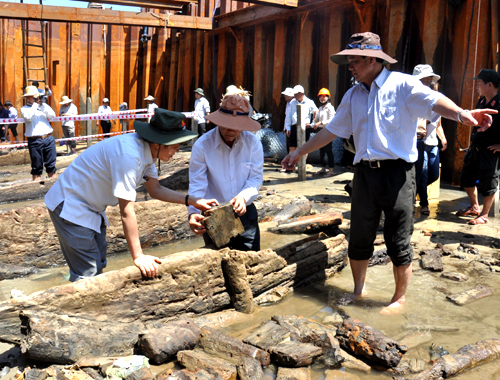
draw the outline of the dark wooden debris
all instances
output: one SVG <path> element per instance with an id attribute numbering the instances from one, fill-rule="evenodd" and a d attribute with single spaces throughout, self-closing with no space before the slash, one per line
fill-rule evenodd
<path id="1" fill-rule="evenodd" d="M 293 201 L 289 204 L 283 207 L 283 209 L 271 220 L 278 223 L 285 222 L 298 217 L 309 215 L 312 207 L 312 202 L 306 199 L 301 199 Z"/>
<path id="2" fill-rule="evenodd" d="M 211 357 L 203 351 L 196 349 L 191 351 L 180 351 L 177 355 L 177 359 L 187 370 L 194 372 L 200 369 L 205 369 L 206 371 L 215 372 L 224 380 L 235 380 L 237 377 L 237 370 L 235 365 L 229 363 L 223 359 Z"/>
<path id="3" fill-rule="evenodd" d="M 155 378 L 151 371 L 149 367 L 144 367 L 140 369 L 127 376 L 125 380 L 151 380 Z"/>
<path id="4" fill-rule="evenodd" d="M 479 250 L 472 245 L 467 243 L 461 242 L 458 247 L 457 250 L 462 251 L 465 253 L 470 254 L 477 255 L 479 254 Z"/>
<path id="5" fill-rule="evenodd" d="M 461 282 L 467 281 L 469 278 L 467 275 L 455 272 L 443 272 L 440 276 L 454 281 Z"/>
<path id="6" fill-rule="evenodd" d="M 447 296 L 448 299 L 458 305 L 462 306 L 464 305 L 485 297 L 493 295 L 493 291 L 491 288 L 484 286 L 480 285 L 474 288 L 466 290 L 462 292 Z"/>
<path id="7" fill-rule="evenodd" d="M 344 320 L 342 324 L 338 327 L 336 336 L 342 348 L 356 355 L 364 357 L 369 361 L 389 368 L 396 367 L 399 363 L 403 355 L 407 352 L 407 348 L 396 341 L 386 336 L 379 331 L 356 320 L 348 318 Z"/>
<path id="8" fill-rule="evenodd" d="M 230 203 L 228 203 L 205 211 L 205 217 L 201 222 L 206 229 L 208 234 L 218 249 L 229 243 L 231 238 L 239 235 L 244 232 L 244 228 L 238 215 L 234 212 L 233 207 Z"/>
<path id="9" fill-rule="evenodd" d="M 26 276 L 30 274 L 37 273 L 38 269 L 34 267 L 28 267 L 6 264 L 0 263 L 0 280 L 14 279 L 15 278 Z"/>
<path id="10" fill-rule="evenodd" d="M 448 246 L 446 246 L 441 243 L 437 243 L 436 246 L 436 248 L 440 248 L 442 251 L 442 255 L 444 256 L 448 256 L 452 254 L 453 254 L 453 249 Z"/>
<path id="11" fill-rule="evenodd" d="M 240 357 L 237 368 L 238 374 L 240 380 L 264 380 L 266 379 L 261 365 L 259 361 L 249 356 L 244 355 Z"/>
<path id="12" fill-rule="evenodd" d="M 428 269 L 434 271 L 438 271 L 443 272 L 443 266 L 441 258 L 442 256 L 442 250 L 438 248 L 439 249 L 434 249 L 423 251 L 421 253 L 421 264 L 423 269 Z"/>
<path id="13" fill-rule="evenodd" d="M 155 380 L 220 380 L 222 379 L 221 375 L 212 369 L 201 369 L 194 372 L 185 369 L 181 370 L 170 370 L 165 374 L 161 374 L 157 376 Z"/>
<path id="14" fill-rule="evenodd" d="M 383 248 L 374 252 L 372 256 L 369 261 L 369 267 L 377 265 L 385 265 L 391 261 L 390 257 L 387 254 L 387 248 Z"/>
<path id="15" fill-rule="evenodd" d="M 343 357 L 340 349 L 338 340 L 329 332 L 327 332 L 327 336 L 330 342 L 331 348 L 325 347 L 323 349 L 323 353 L 322 360 L 327 367 L 331 368 L 340 367 L 343 362 L 345 362 L 345 358 Z"/>
<path id="16" fill-rule="evenodd" d="M 406 324 L 402 326 L 402 328 L 407 330 L 426 331 L 447 332 L 454 332 L 459 331 L 459 328 L 451 326 L 435 325 L 428 325 L 410 324 Z"/>
<path id="17" fill-rule="evenodd" d="M 413 380 L 438 380 L 442 378 L 449 378 L 483 364 L 487 363 L 500 357 L 500 339 L 486 339 L 473 344 L 469 344 L 460 348 L 455 354 L 446 355 L 440 358 L 434 366 L 426 370 L 411 378 Z"/>
<path id="18" fill-rule="evenodd" d="M 341 212 L 332 212 L 334 213 L 319 214 L 299 217 L 279 224 L 277 227 L 269 228 L 269 231 L 276 233 L 291 234 L 307 233 L 319 231 L 342 224 L 343 216 Z"/>
<path id="19" fill-rule="evenodd" d="M 170 360 L 176 355 L 178 351 L 193 349 L 199 342 L 201 331 L 199 327 L 191 320 L 184 319 L 184 320 L 175 321 L 168 323 L 163 327 L 156 329 L 152 329 L 144 333 L 139 334 L 139 340 L 138 345 L 142 353 L 151 360 L 154 364 L 161 364 Z"/>
<path id="20" fill-rule="evenodd" d="M 207 326 L 206 326 L 201 329 L 200 345 L 203 349 L 207 353 L 228 359 L 237 360 L 242 356 L 246 355 L 257 359 L 264 367 L 270 364 L 270 354 L 258 348 L 244 343 L 237 339 Z"/>
<path id="21" fill-rule="evenodd" d="M 280 326 L 279 324 L 274 321 L 265 321 L 253 332 L 244 339 L 243 338 L 243 342 L 260 348 L 267 351 L 270 346 L 276 345 L 286 338 L 289 337 L 290 333 L 288 329 Z"/>
<path id="22" fill-rule="evenodd" d="M 322 349 L 314 345 L 307 343 L 303 343 L 296 341 L 287 341 L 289 342 L 284 342 L 269 348 L 273 361 L 288 367 L 303 367 L 311 365 L 322 353 Z"/>
<path id="23" fill-rule="evenodd" d="M 310 380 L 311 376 L 309 367 L 295 368 L 293 368 L 279 367 L 277 373 L 276 380 Z"/>
<path id="24" fill-rule="evenodd" d="M 48 376 L 48 374 L 46 370 L 41 370 L 34 368 L 25 373 L 25 379 L 28 380 L 45 380 Z"/>

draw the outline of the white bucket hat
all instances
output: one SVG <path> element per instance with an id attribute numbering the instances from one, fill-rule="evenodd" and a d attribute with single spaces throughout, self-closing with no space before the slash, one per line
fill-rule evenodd
<path id="1" fill-rule="evenodd" d="M 34 86 L 27 86 L 25 89 L 25 93 L 21 96 L 23 97 L 34 96 L 39 94 L 39 93 L 38 89 Z"/>
<path id="2" fill-rule="evenodd" d="M 287 87 L 283 92 L 280 93 L 287 96 L 289 96 L 293 97 L 294 96 L 294 92 L 292 88 L 291 87 Z"/>
<path id="3" fill-rule="evenodd" d="M 413 76 L 414 76 L 418 79 L 420 79 L 428 77 L 432 77 L 432 84 L 434 84 L 438 81 L 439 81 L 441 77 L 433 72 L 432 66 L 431 66 L 427 64 L 420 64 L 416 66 L 415 67 L 413 71 Z"/>
<path id="4" fill-rule="evenodd" d="M 108 98 L 104 98 L 103 101 L 103 103 L 109 103 L 109 99 Z"/>
<path id="5" fill-rule="evenodd" d="M 69 103 L 70 103 L 74 100 L 71 99 L 70 100 L 68 96 L 62 96 L 61 102 L 58 104 L 63 105 Z"/>
<path id="6" fill-rule="evenodd" d="M 149 101 L 153 101 L 157 98 L 152 97 L 154 96 L 148 95 L 148 97 L 144 98 L 144 100 Z"/>
<path id="7" fill-rule="evenodd" d="M 300 93 L 304 93 L 305 92 L 304 87 L 300 85 L 296 85 L 293 89 L 294 94 Z"/>

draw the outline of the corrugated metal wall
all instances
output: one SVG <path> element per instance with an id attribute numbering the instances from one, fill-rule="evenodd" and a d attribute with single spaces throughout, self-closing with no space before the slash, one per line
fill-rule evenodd
<path id="1" fill-rule="evenodd" d="M 110 98 L 112 109 L 117 109 L 120 102 L 127 101 L 130 108 L 144 108 L 143 97 L 153 94 L 161 107 L 179 111 L 191 111 L 194 106 L 194 89 L 201 86 L 214 109 L 219 103 L 221 95 L 231 83 L 253 92 L 252 102 L 257 110 L 273 114 L 273 125 L 276 130 L 282 128 L 285 102 L 280 93 L 285 87 L 300 84 L 305 87 L 307 96 L 316 99 L 316 92 L 323 87 L 328 87 L 333 95 L 332 101 L 336 107 L 350 84 L 350 76 L 346 67 L 334 65 L 328 57 L 345 46 L 351 33 L 362 31 L 372 31 L 379 34 L 385 51 L 400 61 L 390 69 L 410 73 L 416 64 L 429 63 L 442 76 L 441 91 L 465 108 L 473 108 L 477 96 L 471 78 L 483 67 L 498 69 L 498 11 L 498 0 L 385 0 L 321 1 L 314 4 L 309 0 L 303 0 L 300 7 L 289 10 L 258 6 L 228 0 L 222 2 L 217 21 L 222 26 L 213 32 L 157 28 L 146 31 L 153 39 L 140 43 L 141 28 L 133 27 L 48 23 L 48 62 L 50 85 L 54 93 L 51 103 L 57 110 L 59 98 L 67 93 L 84 112 L 87 96 L 91 97 L 92 112 L 96 112 L 104 95 Z M 18 109 L 22 105 L 21 88 L 23 83 L 20 21 L 2 20 L 0 51 L 2 62 L 0 77 L 1 100 L 15 100 Z M 444 155 L 444 176 L 457 181 L 464 155 L 456 141 L 465 147 L 468 143 L 469 129 L 452 122 L 444 122 L 450 148 Z M 214 8 L 214 0 L 207 0 L 190 9 L 195 15 L 210 16 Z"/>

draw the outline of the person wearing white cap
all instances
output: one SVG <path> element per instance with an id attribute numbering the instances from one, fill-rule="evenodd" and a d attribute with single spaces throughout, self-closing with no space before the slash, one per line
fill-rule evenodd
<path id="1" fill-rule="evenodd" d="M 208 101 L 204 96 L 204 92 L 202 88 L 198 88 L 194 90 L 195 94 L 195 104 L 194 111 L 197 115 L 198 125 L 198 134 L 201 136 L 207 132 L 207 125 L 209 122 L 205 117 L 210 114 L 210 105 Z"/>
<path id="2" fill-rule="evenodd" d="M 73 116 L 78 115 L 78 111 L 76 106 L 71 99 L 67 96 L 63 96 L 61 102 L 59 103 L 61 106 L 59 112 L 59 116 Z M 75 121 L 62 121 L 62 127 L 63 133 L 65 138 L 75 137 Z M 67 145 L 70 149 L 68 155 L 76 154 L 76 143 L 73 139 L 69 141 L 67 141 Z"/>
<path id="3" fill-rule="evenodd" d="M 125 132 L 126 131 L 128 130 L 128 121 L 125 119 L 121 119 L 120 118 L 119 123 L 121 126 L 121 130 Z M 128 105 L 126 102 L 122 102 L 119 106 L 119 111 L 124 111 L 128 110 Z"/>
<path id="4" fill-rule="evenodd" d="M 40 180 L 43 170 L 44 165 L 49 178 L 53 177 L 56 173 L 56 151 L 55 140 L 52 135 L 53 129 L 49 121 L 57 116 L 50 106 L 42 101 L 42 97 L 35 86 L 27 86 L 23 96 L 26 100 L 26 104 L 21 108 L 21 112 L 26 124 L 26 130 L 25 134 L 28 140 L 28 146 L 31 162 L 31 173 L 33 181 Z"/>
<path id="5" fill-rule="evenodd" d="M 104 98 L 103 100 L 103 104 L 98 108 L 98 114 L 112 114 L 113 110 L 112 112 L 110 105 L 110 102 L 108 98 Z M 102 129 L 102 133 L 105 134 L 109 134 L 111 130 L 111 120 L 100 120 L 100 124 Z M 108 135 L 103 137 L 105 138 L 109 138 L 110 136 Z"/>
<path id="6" fill-rule="evenodd" d="M 439 165 L 440 161 L 439 157 L 438 140 L 438 136 L 442 144 L 442 151 L 446 150 L 447 146 L 447 141 L 441 123 L 441 117 L 437 114 L 435 120 L 430 120 L 419 118 L 417 126 L 417 142 L 418 158 L 415 166 L 416 172 L 417 195 L 419 196 L 420 212 L 423 215 L 429 215 L 427 187 L 439 178 Z M 441 77 L 433 72 L 432 66 L 425 64 L 418 64 L 413 71 L 413 75 L 425 85 L 436 91 L 438 88 L 437 82 Z"/>
<path id="7" fill-rule="evenodd" d="M 290 112 L 290 103 L 291 101 L 294 97 L 293 89 L 290 87 L 288 87 L 283 91 L 280 93 L 285 96 L 284 97 L 286 102 L 285 113 L 285 122 L 287 117 L 287 116 Z M 286 138 L 287 149 L 289 152 L 289 137 L 286 132 L 285 123 L 283 131 L 285 132 Z"/>
<path id="8" fill-rule="evenodd" d="M 357 83 L 344 96 L 335 116 L 327 126 L 306 143 L 283 159 L 282 166 L 286 169 L 293 169 L 301 156 L 318 149 L 337 137 L 348 138 L 353 135 L 356 148 L 354 183 L 352 192 L 350 237 L 348 255 L 354 282 L 354 290 L 352 294 L 340 300 L 341 304 L 348 304 L 366 296 L 365 283 L 369 261 L 373 254 L 375 237 L 379 227 L 381 215 L 384 211 L 384 236 L 388 254 L 393 264 L 393 273 L 395 281 L 395 292 L 387 306 L 381 310 L 382 314 L 395 314 L 402 310 L 412 273 L 413 249 L 410 243 L 413 230 L 413 207 L 416 193 L 414 164 L 418 156 L 416 145 L 417 118 L 433 119 L 434 112 L 444 117 L 469 125 L 479 125 L 481 131 L 491 127 L 493 110 L 464 110 L 443 95 L 425 86 L 413 76 L 387 70 L 384 65 L 398 62 L 383 52 L 379 36 L 373 33 L 365 32 L 352 35 L 346 49 L 329 57 L 334 63 L 347 65 Z"/>
<path id="9" fill-rule="evenodd" d="M 311 128 L 311 121 L 313 121 L 318 111 L 317 107 L 313 101 L 305 96 L 303 86 L 297 85 L 293 88 L 294 98 L 290 103 L 290 112 L 286 115 L 285 122 L 285 127 L 286 133 L 289 138 L 289 151 L 292 152 L 296 149 L 297 145 L 297 105 L 300 104 L 306 105 L 307 110 L 306 111 L 307 114 L 306 119 L 307 119 L 306 128 L 309 129 Z M 307 133 L 307 137 L 310 135 Z"/>
<path id="10" fill-rule="evenodd" d="M 143 99 L 146 101 L 148 113 L 154 113 L 154 110 L 159 107 L 158 106 L 154 101 L 156 98 L 155 98 L 151 95 L 147 95 L 149 96 Z"/>

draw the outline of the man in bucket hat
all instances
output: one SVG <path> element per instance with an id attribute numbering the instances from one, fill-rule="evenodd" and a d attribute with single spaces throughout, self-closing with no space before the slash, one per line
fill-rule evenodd
<path id="1" fill-rule="evenodd" d="M 194 111 L 197 115 L 198 125 L 198 132 L 200 136 L 207 132 L 207 125 L 208 121 L 205 117 L 210 114 L 210 105 L 208 101 L 204 96 L 204 91 L 200 87 L 193 91 L 195 92 L 195 106 Z"/>
<path id="2" fill-rule="evenodd" d="M 70 282 L 100 274 L 106 266 L 106 227 L 108 223 L 105 213 L 107 206 L 119 206 L 125 237 L 135 265 L 139 268 L 144 276 L 153 277 L 157 275 L 159 258 L 142 253 L 134 207 L 137 187 L 143 183 L 151 197 L 167 202 L 189 205 L 201 210 L 206 210 L 218 202 L 179 193 L 160 185 L 154 162 L 156 159 L 166 162 L 179 150 L 180 144 L 197 136 L 197 134 L 183 129 L 181 124 L 184 114 L 157 108 L 150 123 L 135 121 L 134 125 L 136 133 L 125 134 L 97 143 L 78 156 L 59 178 L 46 195 L 45 201 L 58 236 L 62 251 L 70 269 Z"/>
<path id="3" fill-rule="evenodd" d="M 356 148 L 355 163 L 355 179 L 352 193 L 350 239 L 348 253 L 354 284 L 354 292 L 340 302 L 347 304 L 365 295 L 365 279 L 369 261 L 374 249 L 373 243 L 378 229 L 382 210 L 385 214 L 384 235 L 388 254 L 394 264 L 395 292 L 387 307 L 382 310 L 385 315 L 399 312 L 402 308 L 411 277 L 413 253 L 410 241 L 413 230 L 413 205 L 416 193 L 414 164 L 417 159 L 416 138 L 418 116 L 432 121 L 434 112 L 446 118 L 458 121 L 466 125 L 479 125 L 481 130 L 485 130 L 491 125 L 492 117 L 487 113 L 497 113 L 493 110 L 463 110 L 443 95 L 425 86 L 416 78 L 405 74 L 388 71 L 383 65 L 397 62 L 383 52 L 378 35 L 367 32 L 352 35 L 346 49 L 330 57 L 336 64 L 348 64 L 353 77 L 358 83 L 345 94 L 335 116 L 330 123 L 307 143 L 288 155 L 282 162 L 284 168 L 293 168 L 301 156 L 318 149 L 338 136 L 348 138 L 353 135 Z"/>
<path id="4" fill-rule="evenodd" d="M 78 110 L 72 99 L 67 96 L 62 96 L 61 102 L 59 103 L 61 106 L 59 110 L 59 116 L 74 116 L 78 115 Z M 68 121 L 63 121 L 62 126 L 63 134 L 65 138 L 70 138 L 75 137 L 75 122 L 72 120 Z M 76 140 L 70 140 L 66 142 L 69 149 L 70 149 L 67 155 L 72 155 L 76 154 Z"/>
<path id="5" fill-rule="evenodd" d="M 231 239 L 229 245 L 231 249 L 260 251 L 260 234 L 256 207 L 253 203 L 263 182 L 263 150 L 261 142 L 251 131 L 256 131 L 260 129 L 260 124 L 249 117 L 253 111 L 252 107 L 244 97 L 239 95 L 226 95 L 223 99 L 220 109 L 206 117 L 215 125 L 218 126 L 199 138 L 193 146 L 189 170 L 189 193 L 198 197 L 214 198 L 221 202 L 230 202 L 233 206 L 234 211 L 240 216 L 245 232 L 239 236 Z M 188 210 L 190 227 L 198 235 L 203 234 L 206 245 L 213 244 L 200 221 L 204 217 L 194 208 L 189 206 Z"/>

